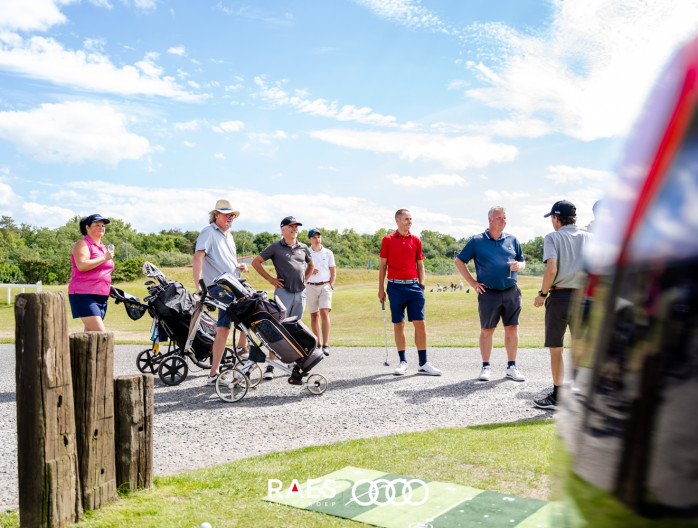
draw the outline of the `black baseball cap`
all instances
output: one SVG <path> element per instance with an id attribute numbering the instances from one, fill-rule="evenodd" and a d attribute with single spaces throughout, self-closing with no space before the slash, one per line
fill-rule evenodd
<path id="1" fill-rule="evenodd" d="M 316 228 L 312 228 L 308 233 L 308 237 L 309 239 L 316 235 L 317 234 L 321 234 L 319 230 Z"/>
<path id="2" fill-rule="evenodd" d="M 99 221 L 103 221 L 105 225 L 110 223 L 110 220 L 100 214 L 92 214 L 85 219 L 85 225 L 90 225 L 95 222 Z"/>
<path id="3" fill-rule="evenodd" d="M 576 217 L 576 206 L 570 202 L 566 200 L 561 200 L 554 203 L 552 207 L 550 212 L 544 215 L 546 218 L 554 214 L 554 215 L 562 217 Z"/>
<path id="4" fill-rule="evenodd" d="M 303 224 L 299 222 L 292 216 L 288 216 L 284 218 L 283 218 L 280 224 L 280 227 L 284 227 L 290 225 L 297 225 L 302 226 Z"/>

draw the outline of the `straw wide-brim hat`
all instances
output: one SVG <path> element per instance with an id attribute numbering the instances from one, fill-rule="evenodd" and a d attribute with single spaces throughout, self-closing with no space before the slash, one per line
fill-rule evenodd
<path id="1" fill-rule="evenodd" d="M 225 214 L 233 214 L 236 219 L 240 215 L 239 211 L 235 211 L 232 207 L 229 201 L 224 199 L 222 199 L 217 201 L 214 209 L 210 213 L 212 214 L 218 212 Z"/>

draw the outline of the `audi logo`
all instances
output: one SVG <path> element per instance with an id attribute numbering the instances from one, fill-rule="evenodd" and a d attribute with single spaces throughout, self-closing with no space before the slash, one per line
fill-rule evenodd
<path id="1" fill-rule="evenodd" d="M 408 479 L 400 478 L 392 480 L 382 479 L 375 480 L 363 479 L 355 482 L 352 488 L 352 501 L 361 506 L 382 506 L 386 505 L 401 506 L 419 506 L 425 503 L 429 497 L 429 489 L 426 483 L 419 479 Z M 418 501 L 413 501 L 413 492 L 420 488 L 424 488 L 424 496 Z M 357 489 L 364 484 L 368 484 L 368 489 L 357 496 Z M 402 484 L 401 492 L 396 489 L 396 484 Z M 384 500 L 380 500 L 382 491 L 384 494 Z"/>

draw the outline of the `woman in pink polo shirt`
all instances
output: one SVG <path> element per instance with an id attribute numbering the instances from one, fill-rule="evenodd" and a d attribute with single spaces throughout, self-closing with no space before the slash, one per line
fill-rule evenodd
<path id="1" fill-rule="evenodd" d="M 111 283 L 111 275 L 114 268 L 113 255 L 101 241 L 105 231 L 105 225 L 111 221 L 99 214 L 93 214 L 80 220 L 79 226 L 84 238 L 76 243 L 71 253 L 72 275 L 68 291 L 72 314 L 74 319 L 79 318 L 84 322 L 84 331 L 105 331 L 103 320 L 106 313 Z"/>

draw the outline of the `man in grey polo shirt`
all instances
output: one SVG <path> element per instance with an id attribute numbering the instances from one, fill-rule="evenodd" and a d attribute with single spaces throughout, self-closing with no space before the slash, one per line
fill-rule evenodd
<path id="1" fill-rule="evenodd" d="M 236 256 L 236 246 L 232 235 L 229 231 L 235 218 L 239 216 L 239 212 L 234 210 L 228 200 L 218 200 L 215 207 L 209 214 L 209 225 L 202 229 L 197 239 L 192 265 L 193 275 L 195 284 L 198 288 L 200 279 L 203 279 L 207 287 L 211 287 L 214 283 L 214 279 L 222 273 L 232 273 L 235 277 L 239 277 L 241 272 L 247 272 L 246 264 L 238 264 Z M 219 314 L 215 338 L 212 348 L 212 361 L 211 370 L 207 380 L 207 384 L 214 384 L 218 376 L 220 362 L 228 339 L 231 326 L 231 322 L 224 310 L 219 310 Z M 245 335 L 241 333 L 238 345 L 243 348 L 247 343 Z"/>
<path id="2" fill-rule="evenodd" d="M 275 288 L 274 295 L 275 299 L 280 299 L 286 308 L 288 317 L 296 317 L 300 320 L 304 312 L 306 296 L 305 283 L 314 270 L 314 266 L 311 254 L 307 245 L 297 241 L 298 229 L 302 224 L 293 217 L 289 216 L 282 219 L 280 226 L 282 239 L 271 244 L 252 260 L 252 267 Z M 276 277 L 272 277 L 263 267 L 262 263 L 270 258 L 276 271 Z M 273 379 L 273 367 L 269 364 L 264 374 L 264 379 Z M 274 353 L 270 353 L 270 359 L 275 359 Z"/>
<path id="3" fill-rule="evenodd" d="M 541 289 L 534 301 L 534 307 L 546 306 L 545 321 L 545 346 L 550 348 L 553 389 L 547 396 L 533 401 L 537 407 L 548 409 L 557 409 L 558 391 L 564 380 L 564 364 L 563 360 L 564 338 L 567 327 L 571 328 L 570 321 L 571 303 L 575 290 L 583 287 L 585 279 L 583 268 L 583 250 L 591 235 L 586 231 L 579 229 L 576 223 L 576 206 L 567 200 L 562 200 L 555 203 L 545 217 L 550 217 L 554 231 L 544 237 L 543 260 L 546 264 Z"/>

